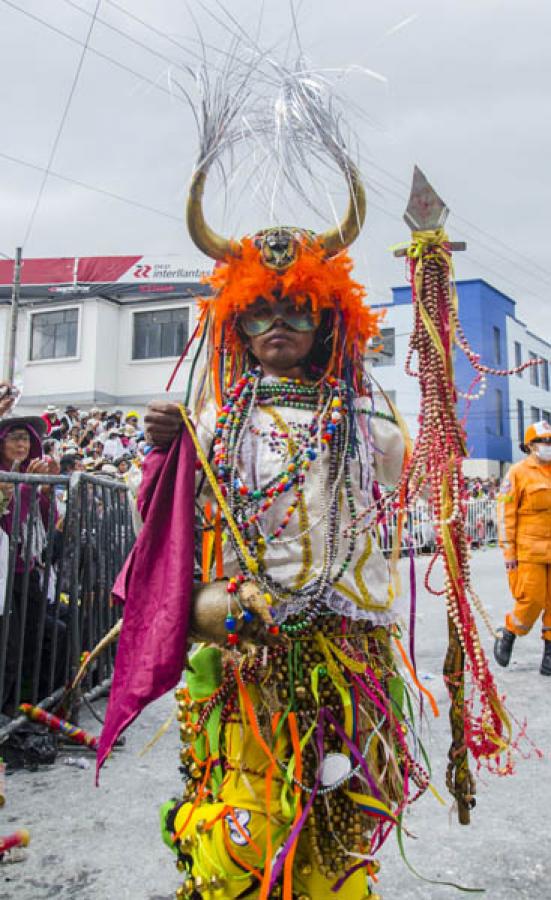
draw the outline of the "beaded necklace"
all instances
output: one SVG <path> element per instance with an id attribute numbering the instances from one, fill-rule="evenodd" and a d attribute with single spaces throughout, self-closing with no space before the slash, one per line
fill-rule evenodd
<path id="1" fill-rule="evenodd" d="M 349 420 L 342 396 L 343 386 L 336 378 L 327 378 L 313 386 L 293 379 L 263 380 L 259 369 L 244 374 L 229 394 L 216 423 L 213 459 L 219 485 L 246 548 L 260 563 L 255 578 L 270 604 L 300 599 L 303 615 L 294 621 L 283 622 L 280 629 L 289 634 L 297 634 L 307 629 L 319 613 L 321 601 L 328 588 L 342 577 L 351 562 L 356 544 L 356 527 L 349 529 L 345 556 L 335 572 L 339 551 L 341 510 L 340 495 L 343 490 L 353 523 L 356 517 L 350 470 L 351 453 Z M 325 477 L 320 487 L 323 497 L 323 513 L 315 523 L 310 523 L 308 531 L 324 520 L 323 559 L 320 573 L 296 591 L 276 581 L 262 562 L 266 544 L 296 542 L 304 533 L 287 538 L 281 536 L 301 504 L 305 481 L 318 454 L 329 454 L 327 484 L 331 486 L 329 497 L 325 497 Z M 313 411 L 309 426 L 288 442 L 290 457 L 279 472 L 265 484 L 252 487 L 246 484 L 239 470 L 239 460 L 244 438 L 251 427 L 251 417 L 256 406 L 300 408 Z M 265 517 L 278 496 L 288 492 L 293 492 L 282 520 L 276 528 L 266 534 Z M 229 580 L 227 593 L 237 595 L 240 585 L 248 576 L 248 567 L 241 548 L 232 533 L 231 539 L 241 570 L 240 575 Z M 230 646 L 238 643 L 235 617 L 228 613 L 226 624 Z M 280 628 L 274 624 L 268 630 L 275 634 Z M 246 619 L 251 617 L 249 610 L 242 610 Z"/>

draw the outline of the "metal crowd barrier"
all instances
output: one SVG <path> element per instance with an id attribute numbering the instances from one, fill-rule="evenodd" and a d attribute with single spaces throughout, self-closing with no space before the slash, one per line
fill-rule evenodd
<path id="1" fill-rule="evenodd" d="M 414 504 L 413 508 L 408 510 L 403 526 L 401 541 L 401 551 L 405 556 L 412 548 L 415 555 L 432 552 L 435 548 L 435 535 L 432 510 L 427 502 L 421 500 Z M 466 505 L 466 534 L 472 546 L 483 546 L 497 542 L 497 508 L 496 500 L 485 497 L 480 499 L 469 499 Z M 382 516 L 378 527 L 382 550 L 388 555 L 392 552 L 398 529 L 398 512 L 383 501 L 381 506 Z"/>
<path id="2" fill-rule="evenodd" d="M 112 585 L 134 541 L 130 504 L 126 485 L 112 479 L 78 472 L 69 477 L 0 472 L 0 483 L 13 485 L 13 505 L 11 509 L 11 535 L 7 535 L 0 520 L 0 710 L 0 745 L 12 730 L 20 702 L 50 706 L 55 704 L 80 667 L 82 653 L 91 651 L 121 615 L 109 602 Z M 112 671 L 115 649 L 112 645 L 99 657 L 83 684 L 91 692 L 109 679 Z M 43 486 L 52 486 L 55 503 L 45 501 Z"/>
<path id="3" fill-rule="evenodd" d="M 70 477 L 0 472 L 0 483 L 13 485 L 12 527 L 9 538 L 0 521 L 0 714 L 0 745 L 16 726 L 19 703 L 28 701 L 34 705 L 55 706 L 80 667 L 82 653 L 93 649 L 117 621 L 121 613 L 109 602 L 113 583 L 134 541 L 130 496 L 126 484 L 104 477 L 77 472 Z M 408 511 L 402 533 L 401 550 L 405 555 L 412 549 L 416 555 L 435 550 L 435 536 L 431 509 L 425 501 L 419 501 Z M 496 500 L 484 498 L 469 500 L 467 504 L 467 535 L 473 545 L 481 546 L 497 540 Z M 111 645 L 100 655 L 83 683 L 83 689 L 94 696 L 110 682 L 116 646 Z M 390 554 L 397 534 L 397 512 L 383 503 L 379 532 L 383 552 Z M 41 487 L 53 486 L 57 503 L 45 503 Z"/>

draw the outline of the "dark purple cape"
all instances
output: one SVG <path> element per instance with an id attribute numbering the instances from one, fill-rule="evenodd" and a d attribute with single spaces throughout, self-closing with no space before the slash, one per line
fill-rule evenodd
<path id="1" fill-rule="evenodd" d="M 145 706 L 176 686 L 181 677 L 186 651 L 194 573 L 194 538 L 195 448 L 187 431 L 183 429 L 168 451 L 154 450 L 146 459 L 139 503 L 144 520 L 144 525 L 113 589 L 115 597 L 124 602 L 124 613 L 108 707 L 97 753 L 97 775 L 118 736 L 139 714 Z"/>

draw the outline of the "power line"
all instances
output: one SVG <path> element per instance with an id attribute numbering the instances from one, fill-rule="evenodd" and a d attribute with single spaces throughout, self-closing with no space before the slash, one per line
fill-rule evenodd
<path id="1" fill-rule="evenodd" d="M 87 51 L 144 82 L 174 99 L 186 103 L 184 97 L 173 93 L 155 80 L 95 48 L 86 46 L 80 40 L 40 17 L 20 7 L 11 0 L 1 0 L 4 4 L 70 41 L 82 47 Z M 202 58 L 187 47 L 150 23 L 125 9 L 113 0 L 104 0 L 112 7 L 169 42 L 200 59 Z M 511 253 L 539 269 L 545 274 L 549 274 L 544 268 L 531 259 L 458 214 L 452 212 L 453 216 L 506 249 Z M 533 291 L 520 285 L 515 281 L 494 268 L 471 256 L 469 257 L 484 269 L 497 275 L 522 293 L 527 293 L 541 301 L 545 299 Z M 149 52 L 180 68 L 184 68 L 169 58 L 147 46 L 124 31 L 101 19 L 102 24 Z M 371 161 L 370 166 L 381 172 L 394 182 L 406 188 L 408 184 L 383 167 Z M 394 220 L 400 215 L 371 200 L 371 206 Z M 497 252 L 494 247 L 481 244 L 485 250 L 510 264 L 510 259 Z M 63 0 L 84 14 L 91 15 L 71 0 Z M 404 196 L 392 190 L 387 186 L 381 185 L 384 190 L 404 200 Z M 547 281 L 525 269 L 531 275 L 547 285 Z M 127 203 L 126 199 L 97 189 Z M 88 189 L 95 190 L 87 184 L 79 183 Z M 220 48 L 211 48 L 221 53 Z M 142 207 L 158 212 L 150 207 Z M 57 174 L 58 179 L 64 177 Z"/>
<path id="2" fill-rule="evenodd" d="M 112 0 L 105 0 L 106 4 L 112 7 L 125 16 L 141 25 L 149 33 L 153 33 L 162 38 L 179 49 L 183 50 L 187 53 L 191 53 L 197 60 L 203 61 L 203 57 L 198 53 L 196 53 L 184 44 L 177 40 L 172 36 L 158 28 L 152 23 L 143 19 L 131 12 Z M 215 48 L 210 45 L 206 44 L 204 46 L 217 52 L 225 55 L 224 51 L 220 48 Z"/>
<path id="3" fill-rule="evenodd" d="M 193 51 L 188 46 L 177 40 L 171 35 L 163 31 L 157 27 L 151 22 L 143 19 L 128 10 L 113 0 L 104 0 L 107 4 L 115 9 L 122 14 L 141 25 L 149 33 L 153 33 L 165 40 L 174 46 L 193 56 L 200 62 L 204 62 L 204 55 Z M 221 56 L 231 59 L 232 54 L 227 51 L 223 48 L 209 43 L 201 37 L 194 41 L 200 44 L 203 50 L 209 50 Z M 210 65 L 215 70 L 222 71 L 215 66 Z M 215 21 L 220 22 L 215 16 Z"/>
<path id="4" fill-rule="evenodd" d="M 181 216 L 174 215 L 108 190 L 87 183 L 71 177 L 60 174 L 50 169 L 49 176 L 85 189 L 111 198 L 177 222 L 181 225 L 182 221 Z M 46 168 L 0 151 L 0 157 L 8 161 L 36 171 L 45 172 Z"/>
<path id="5" fill-rule="evenodd" d="M 469 261 L 476 263 L 476 265 L 497 276 L 520 292 L 520 296 L 528 294 L 544 303 L 547 301 L 544 298 L 529 288 L 521 285 L 506 275 L 505 276 L 501 270 L 498 270 L 486 263 L 482 262 L 471 254 L 469 254 Z"/>
<path id="6" fill-rule="evenodd" d="M 54 159 L 69 111 L 76 89 L 83 66 L 84 60 L 101 2 L 101 0 L 96 0 L 96 4 L 86 36 L 80 58 L 74 75 L 69 93 L 58 128 L 34 206 L 29 221 L 23 242 L 23 246 L 25 246 L 30 236 L 46 185 L 52 163 Z"/>
<path id="7" fill-rule="evenodd" d="M 532 260 L 483 229 L 456 213 L 452 212 L 452 216 L 466 225 L 484 235 L 493 243 L 497 243 L 505 249 L 539 269 L 546 275 L 548 279 L 543 279 L 525 267 L 521 267 L 530 275 L 536 278 L 546 285 L 551 285 L 551 273 Z M 119 12 L 187 53 L 191 52 L 189 48 L 149 22 L 132 13 L 113 0 L 104 1 Z M 141 42 L 136 40 L 123 30 L 111 25 L 103 20 L 101 20 L 103 24 L 122 35 L 136 44 L 170 62 L 171 60 Z M 371 162 L 370 165 L 401 186 L 409 190 L 408 184 L 380 165 Z M 408 197 L 379 182 L 380 187 L 385 191 L 392 194 L 405 203 Z M 370 205 L 394 219 L 396 214 L 371 200 Z M 510 259 L 497 251 L 491 246 L 484 245 L 489 252 L 509 263 Z M 63 0 L 63 1 L 85 13 L 73 0 Z M 509 284 L 517 285 L 509 279 Z M 219 52 L 220 48 L 212 48 Z M 376 184 L 376 180 L 370 179 Z M 534 296 L 539 296 L 530 292 Z"/>
<path id="8" fill-rule="evenodd" d="M 551 279 L 551 272 L 543 267 L 533 259 L 518 250 L 484 229 L 452 210 L 449 214 L 454 218 L 483 235 L 493 243 L 497 243 L 511 254 L 523 259 L 530 265 L 537 268 L 547 276 L 547 279 Z M 370 166 L 375 169 L 386 175 L 389 179 L 403 187 L 409 192 L 410 185 L 385 168 L 370 160 Z M 383 189 L 393 194 L 404 202 L 407 202 L 407 192 L 405 196 L 398 193 L 383 185 Z M 493 248 L 488 247 L 489 251 L 499 255 Z M 501 257 L 507 259 L 507 257 Z"/>
<path id="9" fill-rule="evenodd" d="M 551 277 L 545 278 L 532 271 L 527 267 L 517 262 L 515 267 L 526 273 L 532 278 L 549 287 L 551 287 Z M 478 245 L 487 250 L 499 259 L 504 260 L 506 263 L 511 264 L 511 258 L 500 252 L 494 248 L 483 242 L 474 238 Z M 470 238 L 469 232 L 464 230 L 463 228 L 455 229 L 459 235 L 460 235 Z M 462 217 L 452 213 L 452 216 L 462 221 Z M 521 258 L 523 257 L 519 254 L 517 254 Z"/>
<path id="10" fill-rule="evenodd" d="M 474 225 L 452 210 L 450 213 L 451 217 L 465 223 L 470 227 L 486 235 L 494 243 L 498 243 L 510 250 L 513 255 L 517 256 L 521 259 L 526 259 L 533 266 L 540 268 L 548 277 L 544 278 L 536 273 L 525 265 L 517 264 L 517 268 L 526 273 L 532 278 L 551 288 L 551 273 L 547 273 L 544 269 L 512 248 L 508 248 L 498 239 Z M 458 234 L 469 239 L 473 239 L 476 244 L 508 264 L 511 264 L 511 258 L 480 239 L 471 235 L 463 228 L 455 228 Z M 407 197 L 396 191 L 390 188 L 382 182 L 372 178 L 368 179 L 380 188 L 381 192 L 385 192 L 401 200 L 405 205 L 407 202 Z M 378 206 L 371 201 L 372 205 L 384 212 L 382 207 Z M 395 178 L 396 181 L 402 184 L 401 180 Z M 391 174 L 383 170 L 391 178 Z M 517 285 L 509 279 L 510 283 Z M 394 213 L 389 214 L 394 218 Z M 374 167 L 379 169 L 382 167 L 376 166 Z M 536 293 L 532 296 L 538 296 Z"/>
<path id="11" fill-rule="evenodd" d="M 148 31 L 152 32 L 166 40 L 173 45 L 188 52 L 190 51 L 185 45 L 175 39 L 175 38 L 159 29 L 150 22 L 142 19 L 112 0 L 104 0 L 107 4 L 115 9 L 119 12 L 138 23 Z M 200 58 L 198 53 L 196 57 Z"/>
<path id="12" fill-rule="evenodd" d="M 87 47 L 88 53 L 106 61 L 120 70 L 132 75 L 142 81 L 148 84 L 154 89 L 182 103 L 186 103 L 185 99 L 177 94 L 172 93 L 168 88 L 141 72 L 130 67 L 111 56 L 93 47 Z M 61 29 L 44 19 L 20 7 L 11 0 L 0 0 L 5 5 L 13 9 L 37 23 L 80 47 L 84 47 L 84 43 L 69 33 Z"/>
<path id="13" fill-rule="evenodd" d="M 483 269 L 488 271 L 505 281 L 522 294 L 528 294 L 545 303 L 544 298 L 534 291 L 527 287 L 521 285 L 499 270 L 486 263 L 482 262 L 469 252 L 468 260 L 474 262 Z M 474 238 L 467 232 L 462 229 L 457 229 L 458 234 L 465 237 L 469 240 L 472 238 L 482 251 L 486 251 L 500 259 L 511 265 L 512 263 L 511 259 L 475 237 Z M 370 199 L 368 205 L 378 210 L 395 221 L 400 218 L 400 214 L 386 208 Z M 525 267 L 517 263 L 516 268 L 528 273 L 533 278 L 547 286 L 551 286 L 551 282 L 532 272 Z M 391 191 L 379 182 L 383 191 L 399 196 L 397 192 Z M 401 198 L 406 204 L 405 198 Z M 456 218 L 460 217 L 452 213 Z"/>
<path id="14" fill-rule="evenodd" d="M 189 74 L 189 68 L 179 63 L 145 43 L 134 37 L 127 32 L 109 22 L 103 18 L 97 17 L 96 21 L 109 30 L 121 36 L 126 40 L 154 56 Z M 79 12 L 89 18 L 92 14 L 72 0 L 61 0 L 66 4 Z M 189 49 L 185 48 L 187 53 L 190 53 Z"/>
<path id="15" fill-rule="evenodd" d="M 125 15 L 145 28 L 149 34 L 152 32 L 185 52 L 186 56 L 191 56 L 200 62 L 204 62 L 204 57 L 200 54 L 150 23 L 131 13 L 118 4 L 107 0 L 103 0 L 119 12 Z M 190 75 L 190 67 L 186 64 L 179 63 L 135 37 L 123 29 L 102 18 L 96 20 L 106 28 L 121 36 L 129 42 L 186 73 Z M 201 42 L 204 49 L 208 49 L 223 57 L 231 57 L 231 54 L 222 48 L 214 46 L 206 42 Z M 61 0 L 87 17 L 92 14 L 80 6 L 73 0 Z M 221 69 L 213 64 L 209 64 L 212 70 L 222 73 Z"/>

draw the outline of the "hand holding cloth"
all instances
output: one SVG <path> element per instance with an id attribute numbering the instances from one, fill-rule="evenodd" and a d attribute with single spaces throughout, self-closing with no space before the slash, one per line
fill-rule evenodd
<path id="1" fill-rule="evenodd" d="M 139 500 L 144 522 L 135 544 L 113 588 L 113 596 L 125 604 L 122 627 L 108 707 L 97 753 L 97 775 L 118 736 L 139 714 L 145 706 L 174 687 L 180 680 L 186 652 L 192 598 L 194 563 L 194 506 L 196 453 L 189 433 L 183 429 L 168 450 L 154 449 L 148 457 L 144 469 L 144 479 Z"/>

